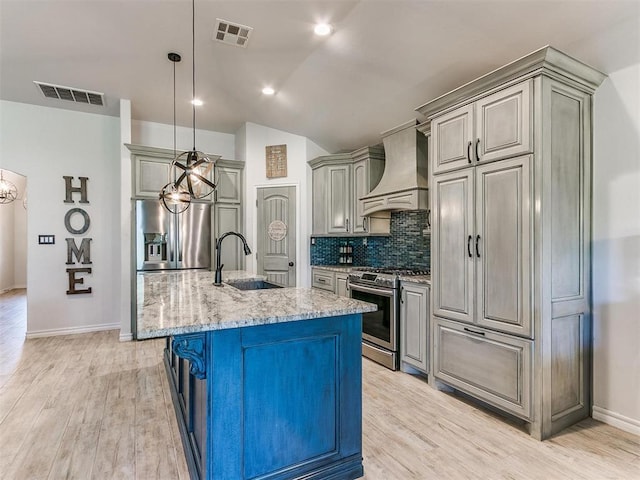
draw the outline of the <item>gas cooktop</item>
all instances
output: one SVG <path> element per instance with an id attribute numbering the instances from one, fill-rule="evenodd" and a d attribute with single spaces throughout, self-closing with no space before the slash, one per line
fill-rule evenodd
<path id="1" fill-rule="evenodd" d="M 411 276 L 426 275 L 430 275 L 430 269 L 405 269 L 389 267 L 353 267 L 353 272 L 357 272 L 374 273 L 390 275 L 403 276 Z"/>
<path id="2" fill-rule="evenodd" d="M 429 275 L 431 270 L 425 269 L 406 269 L 386 267 L 379 268 L 375 267 L 353 267 L 348 279 L 350 284 L 355 285 L 359 284 L 366 285 L 373 285 L 391 288 L 399 288 L 399 277 L 406 276 Z"/>

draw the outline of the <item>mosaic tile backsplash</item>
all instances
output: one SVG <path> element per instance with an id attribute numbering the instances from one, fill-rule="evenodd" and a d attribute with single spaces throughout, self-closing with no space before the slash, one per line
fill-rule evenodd
<path id="1" fill-rule="evenodd" d="M 348 244 L 352 247 L 352 265 L 357 266 L 411 268 L 430 268 L 430 236 L 423 236 L 422 232 L 427 226 L 427 211 L 404 211 L 391 213 L 390 236 L 350 237 L 315 237 L 315 245 L 310 246 L 311 265 L 340 265 L 340 257 L 345 255 L 341 252 L 341 248 Z"/>

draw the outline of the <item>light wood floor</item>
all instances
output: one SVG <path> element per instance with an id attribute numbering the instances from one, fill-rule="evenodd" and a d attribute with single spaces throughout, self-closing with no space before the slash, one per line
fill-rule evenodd
<path id="1" fill-rule="evenodd" d="M 163 341 L 118 342 L 118 331 L 24 340 L 26 310 L 25 291 L 17 290 L 0 296 L 0 478 L 6 480 L 73 479 L 187 479 L 188 475 L 161 357 Z M 515 425 L 460 398 L 434 390 L 419 378 L 385 369 L 365 360 L 363 394 L 363 451 L 366 480 L 455 479 L 640 479 L 640 438 L 593 420 L 584 421 L 545 442 L 535 441 Z"/>

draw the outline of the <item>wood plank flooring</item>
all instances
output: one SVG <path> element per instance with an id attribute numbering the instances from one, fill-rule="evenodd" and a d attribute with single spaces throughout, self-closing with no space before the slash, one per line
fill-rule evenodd
<path id="1" fill-rule="evenodd" d="M 162 361 L 163 340 L 119 343 L 117 331 L 24 340 L 26 311 L 25 290 L 15 290 L 0 296 L 0 479 L 7 480 L 73 479 L 188 479 L 188 473 Z M 544 442 L 535 441 L 523 431 L 522 427 L 456 396 L 434 390 L 421 379 L 405 374 L 391 371 L 365 360 L 363 367 L 363 451 L 366 480 L 447 479 L 640 479 L 640 438 L 602 423 L 589 419 Z"/>

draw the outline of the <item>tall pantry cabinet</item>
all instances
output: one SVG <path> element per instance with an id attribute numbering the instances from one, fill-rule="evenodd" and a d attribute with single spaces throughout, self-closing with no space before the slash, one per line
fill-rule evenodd
<path id="1" fill-rule="evenodd" d="M 591 211 L 592 95 L 606 76 L 592 68 L 550 47 L 545 47 L 417 108 L 429 120 L 431 133 L 432 275 L 432 371 L 435 379 L 526 421 L 534 438 L 543 439 L 591 414 Z"/>

